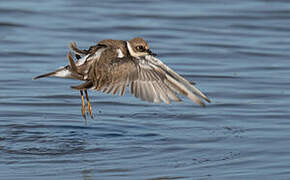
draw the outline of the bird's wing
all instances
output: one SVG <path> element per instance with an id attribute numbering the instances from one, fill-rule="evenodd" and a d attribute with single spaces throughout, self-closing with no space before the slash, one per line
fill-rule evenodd
<path id="1" fill-rule="evenodd" d="M 149 61 L 157 66 L 158 66 L 164 70 L 166 73 L 167 71 L 167 75 L 169 75 L 180 83 L 187 88 L 192 92 L 197 95 L 201 97 L 205 100 L 210 103 L 211 102 L 209 98 L 205 95 L 198 89 L 194 86 L 194 82 L 192 83 L 188 81 L 173 70 L 167 66 L 160 60 L 157 58 L 153 56 L 149 56 L 149 55 L 144 58 L 148 61 Z"/>
<path id="2" fill-rule="evenodd" d="M 107 46 L 99 44 L 91 46 L 90 46 L 88 50 L 82 50 L 78 48 L 76 43 L 75 42 L 71 42 L 70 44 L 69 42 L 69 47 L 72 51 L 76 55 L 77 61 L 75 62 L 76 66 L 80 66 L 84 64 L 89 61 L 91 61 L 95 59 L 98 59 L 103 51 L 107 48 L 105 47 Z"/>
<path id="3" fill-rule="evenodd" d="M 113 61 L 112 60 L 112 64 L 106 73 L 110 77 L 110 81 L 104 84 L 100 88 L 96 89 L 108 93 L 115 94 L 119 92 L 121 96 L 124 94 L 127 86 L 130 86 L 130 92 L 138 98 L 140 98 L 145 101 L 153 102 L 157 103 L 164 102 L 169 104 L 171 100 L 176 101 L 182 101 L 176 94 L 181 94 L 186 96 L 198 104 L 204 107 L 204 102 L 196 95 L 198 95 L 208 101 L 210 100 L 195 87 L 190 83 L 168 67 L 164 64 L 158 59 L 149 55 L 145 57 L 135 58 L 130 57 L 124 58 L 118 58 Z"/>

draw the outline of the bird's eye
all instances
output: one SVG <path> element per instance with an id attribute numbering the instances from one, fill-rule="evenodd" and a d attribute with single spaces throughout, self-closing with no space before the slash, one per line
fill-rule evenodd
<path id="1" fill-rule="evenodd" d="M 144 52 L 145 50 L 146 49 L 142 46 L 137 46 L 136 49 L 141 52 Z"/>

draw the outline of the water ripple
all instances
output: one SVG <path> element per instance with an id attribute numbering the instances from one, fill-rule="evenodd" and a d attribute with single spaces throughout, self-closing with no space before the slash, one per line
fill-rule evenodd
<path id="1" fill-rule="evenodd" d="M 136 1 L 126 0 L 121 3 L 116 0 L 99 2 L 91 0 L 79 1 L 68 1 L 58 0 L 46 1 L 40 6 L 37 0 L 19 1 L 21 0 L 0 2 L 0 42 L 0 165 L 1 179 L 62 179 L 166 179 L 251 179 L 275 177 L 275 179 L 287 179 L 289 175 L 289 120 L 289 47 L 290 40 L 289 31 L 290 3 L 284 0 L 268 1 L 249 0 L 239 1 L 222 0 L 218 2 L 210 0 L 196 1 L 183 0 L 176 2 L 172 0 L 162 1 Z M 127 40 L 138 35 L 147 39 L 153 52 L 166 64 L 193 83 L 213 101 L 204 108 L 200 107 L 184 97 L 182 103 L 163 104 L 157 105 L 143 102 L 127 93 L 122 97 L 90 91 L 91 102 L 95 118 L 84 120 L 80 114 L 80 96 L 78 91 L 71 90 L 70 86 L 80 83 L 70 80 L 49 78 L 33 81 L 32 77 L 52 70 L 67 63 L 66 55 L 68 51 L 67 44 L 75 40 L 82 49 L 106 38 Z"/>

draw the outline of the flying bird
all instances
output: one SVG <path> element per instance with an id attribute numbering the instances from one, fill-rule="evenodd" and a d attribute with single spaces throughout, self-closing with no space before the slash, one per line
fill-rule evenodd
<path id="1" fill-rule="evenodd" d="M 87 91 L 89 89 L 115 94 L 124 95 L 127 87 L 130 89 L 130 93 L 145 101 L 156 103 L 164 102 L 168 104 L 172 101 L 178 102 L 183 101 L 177 96 L 180 94 L 186 96 L 193 101 L 201 106 L 205 106 L 205 103 L 201 100 L 203 99 L 208 102 L 210 102 L 209 98 L 205 95 L 191 83 L 167 66 L 160 60 L 156 56 L 150 49 L 148 43 L 143 38 L 137 37 L 128 41 L 107 39 L 101 41 L 94 45 L 89 47 L 89 49 L 82 50 L 78 48 L 75 42 L 69 44 L 70 49 L 75 54 L 76 62 L 70 50 L 67 55 L 69 65 L 58 69 L 52 72 L 37 76 L 32 79 L 37 79 L 47 77 L 54 77 L 69 78 L 83 81 L 85 82 L 77 86 L 71 86 L 72 88 L 80 91 L 82 104 L 81 109 L 81 114 L 85 119 L 86 115 L 84 93 L 87 101 L 87 111 L 93 119 L 93 114 Z"/>

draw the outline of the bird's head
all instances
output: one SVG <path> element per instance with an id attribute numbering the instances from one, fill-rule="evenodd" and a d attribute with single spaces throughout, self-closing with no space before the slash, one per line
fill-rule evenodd
<path id="1" fill-rule="evenodd" d="M 138 37 L 132 39 L 128 41 L 127 42 L 127 47 L 131 56 L 136 57 L 144 56 L 149 55 L 156 56 L 156 54 L 152 53 L 152 52 L 149 47 L 148 43 L 142 38 Z"/>

